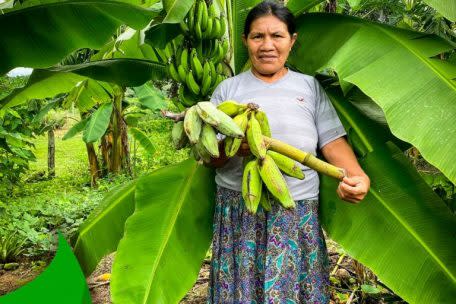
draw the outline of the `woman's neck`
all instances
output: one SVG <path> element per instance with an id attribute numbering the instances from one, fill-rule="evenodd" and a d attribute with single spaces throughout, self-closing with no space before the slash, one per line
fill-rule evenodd
<path id="1" fill-rule="evenodd" d="M 286 67 L 284 67 L 278 71 L 272 74 L 262 74 L 257 71 L 253 66 L 251 69 L 252 72 L 255 76 L 263 81 L 270 83 L 274 82 L 278 80 L 287 74 L 288 70 Z"/>

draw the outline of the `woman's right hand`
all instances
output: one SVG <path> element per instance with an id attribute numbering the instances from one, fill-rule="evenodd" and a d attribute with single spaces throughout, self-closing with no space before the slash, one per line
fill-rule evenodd
<path id="1" fill-rule="evenodd" d="M 245 157 L 251 155 L 251 152 L 248 144 L 245 138 L 244 138 L 239 149 L 236 154 L 241 157 Z"/>

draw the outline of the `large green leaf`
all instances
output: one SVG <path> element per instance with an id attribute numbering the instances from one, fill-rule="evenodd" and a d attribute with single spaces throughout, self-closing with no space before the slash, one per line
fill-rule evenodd
<path id="1" fill-rule="evenodd" d="M 164 8 L 167 13 L 166 17 L 164 18 L 163 23 L 180 23 L 184 18 L 188 12 L 195 1 L 196 0 L 163 0 L 163 4 Z"/>
<path id="2" fill-rule="evenodd" d="M 298 37 L 297 45 L 290 57 L 289 63 L 304 73 L 312 74 L 324 68 L 332 68 L 337 71 L 342 87 L 347 91 L 351 85 L 356 85 L 379 105 L 384 112 L 389 126 L 395 136 L 417 147 L 424 157 L 443 172 L 451 180 L 456 183 L 456 155 L 453 150 L 456 145 L 456 128 L 454 128 L 454 117 L 456 117 L 456 84 L 453 79 L 456 75 L 456 66 L 430 57 L 451 49 L 454 47 L 437 36 L 403 30 L 365 21 L 357 18 L 331 14 L 307 14 L 297 19 L 298 31 L 303 34 Z"/>
<path id="3" fill-rule="evenodd" d="M 134 214 L 127 220 L 124 237 L 120 242 L 113 267 L 111 288 L 113 302 L 126 304 L 133 303 L 177 303 L 187 292 L 196 281 L 199 271 L 212 237 L 212 221 L 215 196 L 215 187 L 213 170 L 197 164 L 194 160 L 190 159 L 178 164 L 160 169 L 151 174 L 140 179 L 137 184 L 135 196 L 136 206 Z"/>
<path id="4" fill-rule="evenodd" d="M 115 83 L 122 87 L 129 86 L 139 86 L 150 80 L 159 80 L 167 77 L 165 64 L 158 62 L 132 58 L 121 58 L 117 59 L 109 59 L 74 65 L 70 65 L 58 67 L 53 67 L 46 70 L 53 72 L 70 72 L 85 76 L 96 80 Z"/>
<path id="5" fill-rule="evenodd" d="M 138 87 L 134 87 L 133 89 L 140 103 L 153 111 L 164 109 L 167 105 L 166 100 L 165 102 L 165 97 L 161 91 L 151 85 L 147 83 Z"/>
<path id="6" fill-rule="evenodd" d="M 103 46 L 121 24 L 126 24 L 133 28 L 138 29 L 144 28 L 159 12 L 120 2 L 107 0 L 103 1 L 77 0 L 49 3 L 43 0 L 44 4 L 25 8 L 9 12 L 0 16 L 0 28 L 9 30 L 3 32 L 0 44 L 0 76 L 11 69 L 19 66 L 39 68 L 44 68 L 59 62 L 64 56 L 77 49 L 84 48 L 92 48 L 97 49 Z"/>
<path id="7" fill-rule="evenodd" d="M 124 226 L 127 219 L 134 211 L 134 196 L 136 184 L 136 179 L 125 184 L 118 186 L 110 191 L 104 198 L 102 202 L 95 208 L 84 223 L 80 227 L 74 247 L 74 252 L 77 257 L 85 275 L 89 275 L 95 268 L 100 260 L 106 255 L 116 250 L 118 244 L 124 233 Z"/>
<path id="8" fill-rule="evenodd" d="M 456 22 L 456 1 L 452 0 L 424 0 L 422 1 L 428 4 L 432 7 L 434 8 L 441 14 L 450 20 L 454 22 Z"/>
<path id="9" fill-rule="evenodd" d="M 0 101 L 0 108 L 7 107 L 12 107 L 26 102 L 30 99 L 41 99 L 54 96 L 60 93 L 71 91 L 78 83 L 89 78 L 95 79 L 100 81 L 113 82 L 121 86 L 139 86 L 151 79 L 161 79 L 166 77 L 166 69 L 164 64 L 156 62 L 138 59 L 127 59 L 116 59 L 104 60 L 75 65 L 56 67 L 45 70 L 34 70 L 26 86 L 15 90 L 9 95 Z M 95 90 L 95 87 L 89 86 L 90 89 L 100 93 L 101 86 Z M 92 96 L 102 96 L 91 92 L 86 92 Z M 87 109 L 87 107 L 82 108 Z"/>
<path id="10" fill-rule="evenodd" d="M 83 138 L 84 142 L 88 143 L 96 141 L 102 137 L 106 131 L 109 125 L 110 119 L 113 109 L 113 104 L 112 102 L 106 103 L 102 105 L 91 115 L 89 120 L 83 132 Z"/>
<path id="11" fill-rule="evenodd" d="M 176 24 L 161 23 L 153 26 L 145 32 L 145 42 L 156 48 L 164 49 L 167 43 L 169 42 L 180 34 L 181 34 L 180 25 Z"/>
<path id="12" fill-rule="evenodd" d="M 56 304 L 60 303 L 77 304 L 87 304 L 92 303 L 88 287 L 85 278 L 77 261 L 71 250 L 71 248 L 61 233 L 58 233 L 58 239 L 59 241 L 57 253 L 52 261 L 45 271 L 32 281 L 20 288 L 6 295 L 0 297 L 0 303 L 5 304 L 30 303 L 41 303 Z"/>
<path id="13" fill-rule="evenodd" d="M 234 68 L 235 74 L 239 74 L 242 69 L 246 63 L 248 59 L 248 54 L 247 50 L 242 41 L 242 37 L 244 30 L 244 26 L 245 20 L 249 11 L 257 4 L 261 2 L 261 0 L 231 0 L 232 10 L 232 35 L 233 33 L 231 44 L 234 54 Z"/>
<path id="14" fill-rule="evenodd" d="M 58 94 L 69 92 L 76 86 L 76 84 L 86 79 L 86 77 L 70 73 L 65 73 L 59 74 L 43 70 L 34 70 L 30 76 L 26 86 L 14 90 L 11 94 L 0 100 L 0 108 L 6 108 L 11 107 L 25 103 L 31 99 L 43 99 L 53 97 Z"/>
<path id="15" fill-rule="evenodd" d="M 337 182 L 323 176 L 321 192 L 321 217 L 322 223 L 329 236 L 344 247 L 349 254 L 367 266 L 389 287 L 396 293 L 410 303 L 452 303 L 456 295 L 456 241 L 456 219 L 445 204 L 424 181 L 399 149 L 393 144 L 379 139 L 378 128 L 363 119 L 361 114 L 339 94 L 330 92 L 330 97 L 349 134 L 357 136 L 358 140 L 354 141 L 357 151 L 360 146 L 367 147 L 365 156 L 359 161 L 371 180 L 371 188 L 364 201 L 357 205 L 341 201 L 336 194 Z"/>
<path id="16" fill-rule="evenodd" d="M 62 140 L 66 140 L 71 138 L 73 137 L 80 132 L 82 132 L 85 128 L 88 122 L 90 117 L 86 117 L 88 118 L 83 119 L 71 127 L 65 134 L 62 138 Z"/>
<path id="17" fill-rule="evenodd" d="M 149 137 L 142 131 L 136 128 L 130 126 L 129 130 L 130 134 L 135 138 L 144 149 L 146 153 L 150 156 L 154 154 L 156 150 L 155 146 Z"/>
<path id="18" fill-rule="evenodd" d="M 324 0 L 289 0 L 286 5 L 289 10 L 296 16 L 298 16 L 320 3 L 326 1 Z"/>

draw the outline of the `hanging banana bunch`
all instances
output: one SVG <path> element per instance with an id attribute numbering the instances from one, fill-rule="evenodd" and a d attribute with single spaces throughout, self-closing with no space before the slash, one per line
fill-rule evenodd
<path id="1" fill-rule="evenodd" d="M 167 44 L 164 50 L 157 50 L 166 63 L 169 77 L 180 84 L 178 93 L 179 101 L 186 108 L 191 107 L 201 100 L 208 100 L 210 95 L 218 84 L 229 76 L 226 68 L 223 62 L 229 50 L 229 46 L 228 39 L 223 39 L 226 31 L 226 23 L 223 15 L 217 14 L 216 9 L 213 3 L 208 6 L 204 0 L 197 0 L 192 7 L 180 25 L 181 30 L 183 34 L 174 39 Z"/>
<path id="2" fill-rule="evenodd" d="M 341 180 L 345 174 L 344 170 L 320 160 L 314 156 L 275 139 L 271 138 L 271 131 L 266 114 L 259 109 L 258 105 L 252 103 L 242 104 L 232 100 L 226 100 L 216 107 L 210 102 L 199 102 L 186 110 L 181 117 L 177 119 L 168 114 L 164 116 L 177 120 L 172 131 L 172 139 L 176 149 L 181 149 L 190 143 L 195 159 L 208 163 L 213 158 L 218 158 L 220 154 L 216 131 L 226 135 L 224 149 L 226 156 L 231 157 L 236 155 L 243 141 L 247 141 L 252 155 L 243 159 L 242 195 L 248 211 L 255 215 L 260 203 L 265 211 L 270 211 L 272 207 L 270 197 L 274 197 L 284 208 L 294 208 L 295 204 L 282 173 L 302 180 L 305 176 L 298 163 L 303 164 L 319 172 Z"/>

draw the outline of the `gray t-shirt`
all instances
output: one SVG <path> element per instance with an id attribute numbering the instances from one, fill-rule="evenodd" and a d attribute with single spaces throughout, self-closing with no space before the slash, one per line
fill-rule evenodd
<path id="1" fill-rule="evenodd" d="M 346 134 L 344 129 L 334 109 L 322 87 L 314 77 L 289 70 L 282 78 L 272 83 L 268 83 L 258 79 L 250 70 L 225 80 L 215 89 L 210 101 L 217 105 L 225 100 L 234 100 L 240 103 L 256 103 L 267 115 L 271 129 L 272 137 L 282 141 L 302 150 L 316 155 L 317 147 L 321 148 L 328 143 Z M 311 199 L 318 198 L 319 188 L 319 178 L 317 172 L 301 164 L 306 179 L 302 180 L 284 175 L 294 200 Z M 216 170 L 216 183 L 223 187 L 234 190 L 241 191 L 242 177 L 242 157 L 234 156 L 223 167 Z"/>

